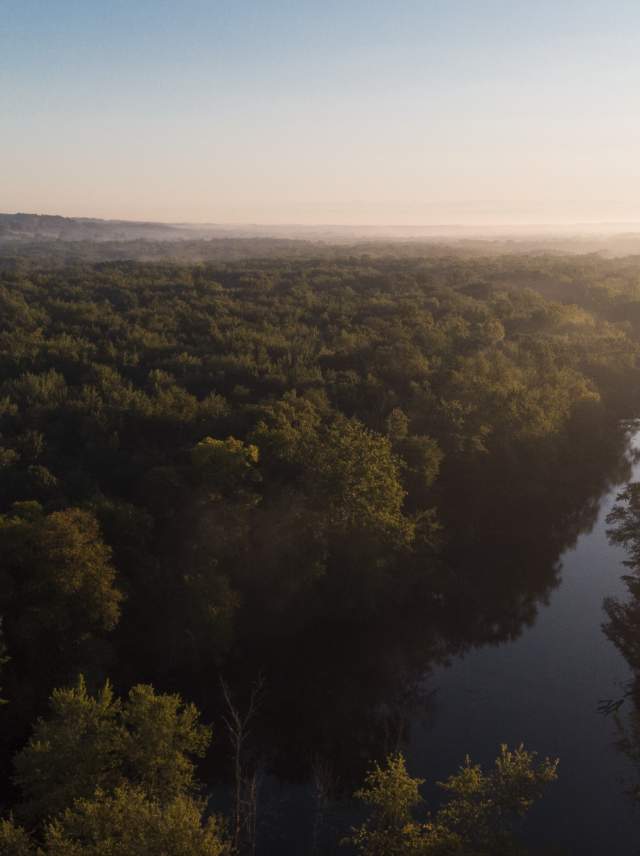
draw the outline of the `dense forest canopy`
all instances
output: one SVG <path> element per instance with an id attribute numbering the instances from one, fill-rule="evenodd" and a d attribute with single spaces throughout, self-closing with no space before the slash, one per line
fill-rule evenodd
<path id="1" fill-rule="evenodd" d="M 414 249 L 360 253 L 352 248 L 271 247 L 263 256 L 238 259 L 248 246 L 221 242 L 218 259 L 196 263 L 91 260 L 94 244 L 68 264 L 59 252 L 5 253 L 0 262 L 0 591 L 4 758 L 17 754 L 15 781 L 4 788 L 5 802 L 53 854 L 104 852 L 73 848 L 73 839 L 135 806 L 142 840 L 158 824 L 194 843 L 189 853 L 218 854 L 225 845 L 217 821 L 201 825 L 202 806 L 190 788 L 196 764 L 209 742 L 193 708 L 182 708 L 177 691 L 217 722 L 232 693 L 249 706 L 258 680 L 265 688 L 253 739 L 271 773 L 303 781 L 323 753 L 343 757 L 342 782 L 348 788 L 361 781 L 370 761 L 382 759 L 395 709 L 400 678 L 405 686 L 434 662 L 472 645 L 517 636 L 557 580 L 556 559 L 590 516 L 609 461 L 619 454 L 618 420 L 637 413 L 640 372 L 640 259 L 518 255 L 476 258 L 442 249 L 421 257 Z M 37 755 L 45 745 L 65 745 L 66 716 L 106 729 L 85 772 L 67 786 L 59 757 Z M 176 742 L 149 760 L 137 743 L 145 717 L 154 715 Z M 512 549 L 502 567 L 483 564 L 479 536 Z M 330 651 L 343 662 L 343 675 L 323 676 L 321 659 Z M 209 784 L 227 768 L 221 758 L 199 762 Z M 323 719 L 310 715 L 329 686 L 336 703 Z M 7 847 L 32 847 L 18 827 L 6 825 Z M 414 792 L 397 756 L 386 771 Z M 364 826 L 353 841 L 367 854 L 372 830 Z M 525 779 L 532 757 L 508 755 Z M 516 500 L 508 492 L 514 477 L 527 484 Z M 309 671 L 315 678 L 290 686 L 290 675 Z M 44 763 L 51 778 L 36 783 L 33 770 Z M 540 768 L 541 783 L 556 775 L 552 762 Z M 566 480 L 579 463 L 580 479 Z M 104 800 L 93 803 L 96 785 Z"/>

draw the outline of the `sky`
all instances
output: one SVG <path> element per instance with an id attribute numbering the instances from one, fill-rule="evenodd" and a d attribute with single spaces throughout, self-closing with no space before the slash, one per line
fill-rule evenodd
<path id="1" fill-rule="evenodd" d="M 500 224 L 640 221 L 640 2 L 631 0 L 232 0 L 0 0 L 0 210 L 170 222 L 326 224 Z"/>

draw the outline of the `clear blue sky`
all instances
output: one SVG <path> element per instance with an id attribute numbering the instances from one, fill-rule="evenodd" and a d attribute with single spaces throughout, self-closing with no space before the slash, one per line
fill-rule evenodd
<path id="1" fill-rule="evenodd" d="M 323 223 L 563 222 L 581 220 L 640 220 L 640 2 L 628 0 L 528 0 L 207 0 L 0 0 L 0 209 L 171 221 Z"/>

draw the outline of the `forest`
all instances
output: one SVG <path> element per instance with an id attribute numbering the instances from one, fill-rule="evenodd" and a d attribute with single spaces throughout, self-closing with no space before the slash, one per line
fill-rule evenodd
<path id="1" fill-rule="evenodd" d="M 0 254 L 0 436 L 1 796 L 0 855 L 123 856 L 146 853 L 203 856 L 289 853 L 262 793 L 276 780 L 312 788 L 313 801 L 297 853 L 376 856 L 485 856 L 528 852 L 519 835 L 521 820 L 562 772 L 562 759 L 536 757 L 535 747 L 501 746 L 492 768 L 467 760 L 423 803 L 420 780 L 410 775 L 403 753 L 409 707 L 429 704 L 420 682 L 431 667 L 478 646 L 517 638 L 558 581 L 557 558 L 588 524 L 623 445 L 622 420 L 638 415 L 640 403 L 640 258 L 543 253 L 477 254 L 458 248 L 315 246 L 308 241 L 212 240 L 196 261 L 137 241 L 126 259 L 115 245 L 6 245 Z M 631 484 L 610 515 L 611 537 L 629 551 L 629 601 L 608 601 L 606 632 L 640 677 L 640 492 Z M 627 690 L 636 720 L 621 748 L 640 765 L 640 683 Z"/>

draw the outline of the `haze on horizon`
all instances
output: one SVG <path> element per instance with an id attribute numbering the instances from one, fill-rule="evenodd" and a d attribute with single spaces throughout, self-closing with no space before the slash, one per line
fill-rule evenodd
<path id="1" fill-rule="evenodd" d="M 611 4 L 598 0 L 529 3 L 515 0 L 407 0 L 399 5 L 386 0 L 187 0 L 110 0 L 2 0 L 0 26 L 1 210 L 164 222 L 430 225 L 457 222 L 468 226 L 640 222 L 640 115 L 634 107 L 640 82 L 640 5 L 624 0 Z"/>

